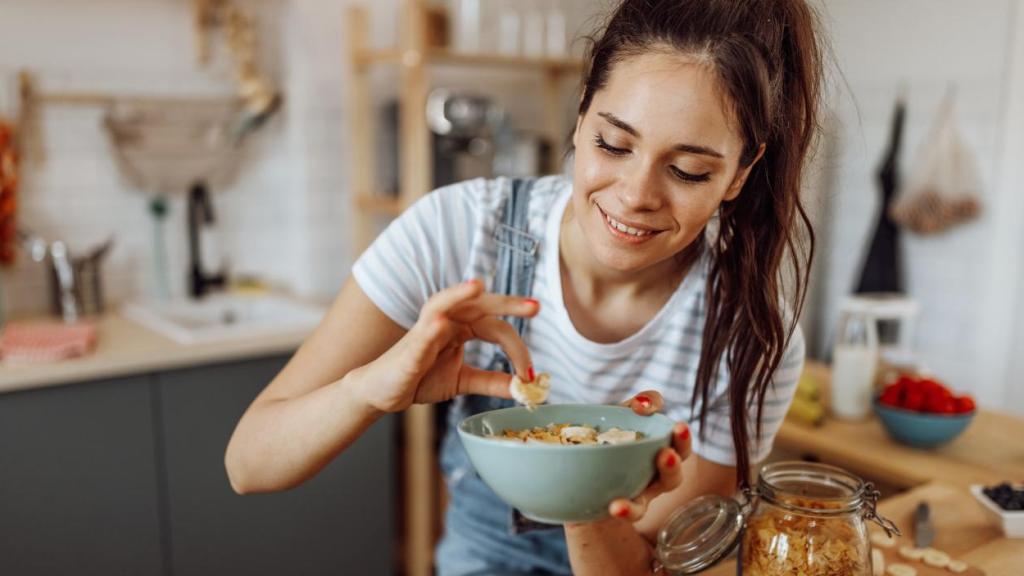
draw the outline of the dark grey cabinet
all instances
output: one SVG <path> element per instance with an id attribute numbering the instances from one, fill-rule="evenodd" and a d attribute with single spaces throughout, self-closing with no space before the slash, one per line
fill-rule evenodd
<path id="1" fill-rule="evenodd" d="M 394 418 L 383 419 L 313 479 L 299 487 L 280 493 L 239 496 L 230 489 L 222 459 L 232 430 L 248 405 L 287 360 L 280 357 L 219 364 L 111 380 L 0 394 L 0 574 L 24 576 L 129 574 L 169 576 L 220 574 L 385 575 L 394 573 L 395 519 Z"/>
<path id="2" fill-rule="evenodd" d="M 132 377 L 73 386 L 65 386 L 0 395 L 0 574 L 21 576 L 74 574 L 80 576 L 123 574 L 162 574 L 158 503 L 158 471 L 153 444 L 154 428 L 153 381 L 147 377 Z"/>
<path id="3" fill-rule="evenodd" d="M 267 381 L 264 375 L 277 373 L 285 360 L 272 359 L 184 370 L 159 375 L 164 452 L 166 456 L 170 543 L 174 576 L 196 576 L 214 574 L 279 575 L 385 575 L 391 573 L 394 541 L 392 420 L 382 420 L 314 478 L 300 486 L 286 492 L 240 496 L 231 490 L 223 466 L 224 450 L 236 422 Z"/>

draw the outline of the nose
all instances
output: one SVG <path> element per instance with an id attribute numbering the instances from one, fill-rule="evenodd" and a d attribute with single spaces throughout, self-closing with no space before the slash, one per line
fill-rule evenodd
<path id="1" fill-rule="evenodd" d="M 636 167 L 625 175 L 622 181 L 620 199 L 624 208 L 637 212 L 654 211 L 659 210 L 664 204 L 663 191 L 660 184 L 656 167 L 649 163 L 639 163 Z"/>

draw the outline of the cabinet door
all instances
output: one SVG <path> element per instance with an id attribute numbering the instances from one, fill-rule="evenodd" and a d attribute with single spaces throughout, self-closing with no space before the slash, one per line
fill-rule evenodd
<path id="1" fill-rule="evenodd" d="M 136 377 L 0 394 L 0 575 L 65 575 L 162 574 L 158 512 L 158 474 L 154 456 L 153 381 L 150 377 Z"/>
<path id="2" fill-rule="evenodd" d="M 292 574 L 310 575 L 321 574 L 383 575 L 392 573 L 394 537 L 392 419 L 381 420 L 343 454 L 307 483 L 286 492 L 239 496 L 230 487 L 224 467 L 224 452 L 232 431 L 247 406 L 281 368 L 286 360 L 280 357 L 159 374 L 169 497 L 170 532 L 174 576 L 221 574 L 271 575 Z"/>

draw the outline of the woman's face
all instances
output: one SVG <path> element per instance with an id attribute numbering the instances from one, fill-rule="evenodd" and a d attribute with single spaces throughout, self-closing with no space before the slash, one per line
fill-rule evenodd
<path id="1" fill-rule="evenodd" d="M 592 254 L 599 264 L 621 272 L 638 271 L 672 258 L 697 238 L 722 201 L 736 198 L 750 169 L 738 167 L 743 144 L 717 81 L 709 67 L 681 54 L 652 52 L 621 61 L 614 67 L 604 88 L 595 93 L 588 111 L 579 118 L 573 139 L 575 148 L 573 211 Z"/>

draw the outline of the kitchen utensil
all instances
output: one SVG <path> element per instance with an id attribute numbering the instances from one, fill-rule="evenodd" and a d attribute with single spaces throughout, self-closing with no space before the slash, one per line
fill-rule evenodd
<path id="1" fill-rule="evenodd" d="M 923 501 L 919 503 L 915 513 L 914 530 L 915 545 L 919 548 L 928 548 L 934 540 L 935 534 L 935 530 L 931 518 L 931 511 L 928 503 Z"/>
<path id="2" fill-rule="evenodd" d="M 58 240 L 50 243 L 50 255 L 56 280 L 57 298 L 57 304 L 65 322 L 72 323 L 78 320 L 79 314 L 79 308 L 74 296 L 75 284 L 74 272 L 70 260 L 70 254 L 64 242 Z"/>
<path id="3" fill-rule="evenodd" d="M 74 322 L 84 317 L 101 313 L 104 308 L 101 271 L 102 263 L 113 246 L 113 237 L 79 256 L 73 256 L 66 243 L 60 240 L 49 242 L 27 229 L 18 229 L 18 235 L 21 245 L 35 262 L 46 264 L 49 269 L 52 311 L 69 323 Z"/>
<path id="4" fill-rule="evenodd" d="M 543 405 L 532 411 L 519 407 L 488 411 L 466 418 L 458 427 L 459 436 L 475 469 L 483 480 L 496 494 L 531 520 L 556 524 L 597 520 L 608 517 L 607 505 L 616 498 L 637 496 L 655 476 L 655 457 L 661 448 L 667 446 L 674 422 L 662 414 L 642 416 L 625 407 L 598 405 Z M 553 423 L 568 423 L 593 426 L 603 431 L 613 427 L 641 432 L 643 439 L 614 445 L 558 445 L 509 441 L 487 437 L 500 434 L 507 429 L 519 430 L 546 426 Z"/>

